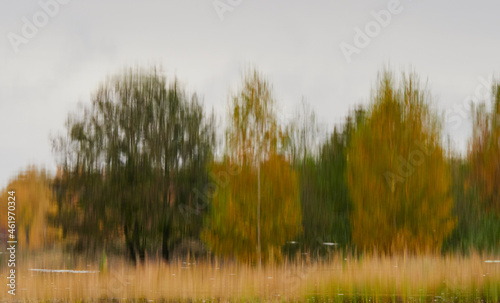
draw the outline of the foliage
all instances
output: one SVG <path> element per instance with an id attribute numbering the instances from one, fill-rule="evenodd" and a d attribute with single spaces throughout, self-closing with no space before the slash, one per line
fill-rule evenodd
<path id="1" fill-rule="evenodd" d="M 48 248 L 56 242 L 60 237 L 60 231 L 49 224 L 47 216 L 56 212 L 56 205 L 52 195 L 51 184 L 51 179 L 43 169 L 38 169 L 34 166 L 30 166 L 10 181 L 6 189 L 0 195 L 0 200 L 2 204 L 2 209 L 7 210 L 8 191 L 15 191 L 15 210 L 13 211 L 16 225 L 16 239 L 21 249 L 34 250 Z M 6 214 L 0 217 L 0 226 L 7 229 L 7 212 L 2 214 Z"/>
<path id="2" fill-rule="evenodd" d="M 286 137 L 277 126 L 274 110 L 274 101 L 270 86 L 256 70 L 248 71 L 242 89 L 233 98 L 230 125 L 226 133 L 227 145 L 227 156 L 225 162 L 215 166 L 215 175 L 226 166 L 237 165 L 242 169 L 238 175 L 232 176 L 229 183 L 213 196 L 211 211 L 207 219 L 207 226 L 202 237 L 217 253 L 228 256 L 234 254 L 238 259 L 260 263 L 262 253 L 271 260 L 280 259 L 281 249 L 286 240 L 293 240 L 301 231 L 301 216 L 297 176 L 286 159 L 278 154 L 278 149 L 286 142 Z"/>
<path id="3" fill-rule="evenodd" d="M 146 251 L 159 252 L 160 246 L 164 257 L 168 258 L 172 246 L 184 237 L 197 237 L 201 224 L 201 218 L 187 222 L 179 214 L 179 205 L 192 203 L 193 197 L 192 189 L 205 183 L 208 178 L 205 167 L 210 158 L 214 138 L 213 119 L 205 117 L 196 95 L 189 96 L 180 89 L 177 79 L 169 84 L 163 74 L 156 68 L 146 69 L 127 69 L 102 84 L 92 98 L 91 106 L 83 107 L 83 116 L 70 116 L 66 125 L 67 134 L 54 139 L 54 147 L 60 157 L 59 162 L 62 172 L 55 182 L 60 215 L 54 220 L 64 228 L 65 235 L 77 237 L 79 246 L 86 249 L 95 248 L 103 243 L 124 240 L 130 257 L 144 259 Z"/>
<path id="4" fill-rule="evenodd" d="M 281 133 L 277 126 L 275 108 L 275 101 L 272 95 L 272 88 L 268 82 L 262 79 L 257 70 L 249 70 L 244 80 L 242 90 L 233 96 L 229 114 L 230 116 L 230 125 L 226 133 L 227 148 L 226 152 L 232 161 L 245 165 L 251 165 L 255 166 L 271 154 L 277 152 L 278 148 L 278 140 L 284 141 L 284 137 Z"/>
<path id="5" fill-rule="evenodd" d="M 473 251 L 482 252 L 496 252 L 500 251 L 500 221 L 495 214 L 486 211 L 484 203 L 482 203 L 477 192 L 468 186 L 470 175 L 470 163 L 465 159 L 455 156 L 448 159 L 453 180 L 452 185 L 452 190 L 454 202 L 454 209 L 453 213 L 457 218 L 457 223 L 456 227 L 449 238 L 444 242 L 443 249 L 446 251 L 457 251 L 465 253 L 469 253 Z"/>
<path id="6" fill-rule="evenodd" d="M 487 112 L 484 103 L 475 110 L 473 118 L 473 136 L 469 146 L 469 151 L 468 156 L 471 167 L 470 181 L 473 188 L 471 189 L 476 190 L 486 210 L 490 211 L 500 216 L 500 118 L 500 85 L 496 85 L 493 89 L 493 99 L 491 113 Z"/>
<path id="7" fill-rule="evenodd" d="M 244 165 L 238 173 L 230 176 L 226 187 L 221 188 L 213 194 L 212 209 L 207 220 L 207 227 L 201 236 L 218 255 L 227 256 L 235 256 L 239 261 L 257 263 L 257 231 L 256 227 L 257 217 L 256 207 L 257 197 L 257 171 L 248 165 Z M 301 217 L 298 182 L 297 175 L 286 160 L 281 156 L 274 154 L 262 164 L 261 173 L 261 224 L 262 230 L 261 237 L 262 253 L 264 260 L 277 261 L 281 260 L 281 249 L 286 242 L 295 239 L 301 232 Z M 214 166 L 214 174 L 218 174 L 222 171 L 229 171 L 229 161 Z"/>
<path id="8" fill-rule="evenodd" d="M 144 260 L 146 254 L 161 254 L 166 260 L 181 249 L 204 251 L 200 238 L 217 254 L 225 257 L 232 256 L 244 262 L 280 261 L 283 251 L 294 252 L 300 249 L 319 255 L 326 255 L 335 247 L 350 251 L 411 252 L 464 251 L 499 251 L 500 224 L 500 87 L 495 85 L 491 113 L 483 103 L 473 110 L 473 134 L 466 157 L 443 155 L 440 119 L 432 110 L 428 93 L 413 73 L 399 82 L 389 71 L 380 76 L 369 111 L 359 108 L 349 114 L 344 123 L 329 133 L 319 126 L 315 112 L 304 102 L 291 123 L 284 129 L 277 120 L 276 103 L 270 83 L 255 69 L 248 70 L 238 91 L 231 95 L 223 156 L 216 159 L 214 115 L 206 114 L 196 95 L 188 95 L 175 79 L 169 82 L 161 71 L 153 67 L 128 69 L 102 83 L 92 96 L 91 104 L 81 106 L 80 111 L 68 117 L 65 133 L 52 139 L 59 169 L 52 183 L 45 173 L 32 168 L 18 177 L 10 186 L 24 188 L 19 199 L 19 235 L 22 245 L 34 249 L 53 242 L 59 232 L 75 247 L 87 252 L 106 251 L 106 247 L 117 247 L 133 260 Z M 56 207 L 50 208 L 49 184 L 53 184 Z M 0 218 L 0 233 L 4 233 L 5 222 Z M 51 222 L 56 228 L 50 231 L 47 222 Z"/>
<path id="9" fill-rule="evenodd" d="M 324 253 L 331 251 L 331 243 L 337 247 L 349 248 L 351 241 L 351 230 L 349 216 L 352 207 L 346 179 L 347 167 L 347 150 L 353 133 L 359 124 L 364 122 L 364 110 L 360 107 L 348 116 L 341 130 L 335 128 L 329 139 L 321 144 L 318 155 L 309 154 L 296 159 L 295 164 L 300 175 L 300 183 L 304 233 L 302 239 L 304 249 L 310 251 Z M 299 132 L 301 134 L 307 134 L 307 129 L 317 129 L 313 120 L 309 120 Z M 301 136 L 295 136 L 304 141 L 314 141 L 306 135 L 304 140 Z M 308 144 L 310 149 L 312 144 Z"/>
<path id="10" fill-rule="evenodd" d="M 404 78 L 400 89 L 396 88 L 392 74 L 385 72 L 381 78 L 373 98 L 373 104 L 366 122 L 354 135 L 348 154 L 348 184 L 354 207 L 351 216 L 354 242 L 360 247 L 366 249 L 375 249 L 386 252 L 399 252 L 406 250 L 411 252 L 434 251 L 439 250 L 443 240 L 453 229 L 455 222 L 451 215 L 453 201 L 450 192 L 451 179 L 440 142 L 439 125 L 430 111 L 426 92 L 419 87 L 418 80 L 414 74 Z"/>
<path id="11" fill-rule="evenodd" d="M 296 165 L 307 162 L 307 158 L 316 156 L 318 152 L 317 142 L 322 129 L 318 124 L 316 114 L 309 104 L 303 99 L 301 103 L 297 109 L 296 113 L 287 129 L 289 140 L 288 139 L 287 149 L 290 155 L 292 162 Z"/>
<path id="12" fill-rule="evenodd" d="M 496 252 L 500 250 L 500 195 L 499 191 L 500 177 L 500 86 L 492 87 L 493 97 L 491 112 L 487 112 L 485 104 L 481 104 L 473 109 L 473 135 L 469 143 L 467 159 L 450 159 L 454 181 L 455 211 L 458 218 L 458 225 L 448 244 L 449 249 L 459 249 L 466 252 L 471 250 Z"/>

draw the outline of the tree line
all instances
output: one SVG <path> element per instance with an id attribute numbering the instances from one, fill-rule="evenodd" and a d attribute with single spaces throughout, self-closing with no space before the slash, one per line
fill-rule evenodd
<path id="1" fill-rule="evenodd" d="M 113 250 L 136 262 L 144 261 L 147 256 L 161 256 L 166 260 L 172 259 L 176 250 L 185 247 L 192 252 L 196 250 L 255 264 L 279 261 L 290 254 L 306 251 L 318 257 L 338 249 L 387 253 L 468 252 L 472 250 L 499 252 L 500 239 L 500 85 L 492 86 L 491 111 L 484 104 L 473 108 L 473 132 L 466 155 L 459 155 L 443 146 L 442 119 L 431 106 L 432 98 L 415 73 L 397 75 L 386 68 L 380 73 L 369 105 L 355 107 L 341 124 L 323 138 L 313 110 L 304 102 L 293 120 L 281 125 L 277 118 L 277 103 L 271 83 L 256 69 L 248 69 L 238 90 L 232 93 L 227 111 L 228 125 L 224 134 L 224 149 L 217 153 L 216 118 L 214 114 L 206 111 L 197 95 L 186 92 L 176 78 L 170 80 L 158 67 L 136 68 L 126 69 L 104 81 L 92 95 L 90 104 L 83 105 L 80 111 L 68 115 L 64 133 L 51 138 L 59 172 L 52 178 L 32 167 L 8 185 L 27 195 L 23 200 L 26 207 L 18 232 L 27 248 L 35 249 L 34 234 L 44 226 L 44 244 L 62 242 L 79 251 Z"/>

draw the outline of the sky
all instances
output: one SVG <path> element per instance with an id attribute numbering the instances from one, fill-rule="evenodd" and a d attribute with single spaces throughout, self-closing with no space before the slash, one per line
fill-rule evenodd
<path id="1" fill-rule="evenodd" d="M 499 1 L 372 0 L 368 1 L 224 0 L 164 0 L 160 1 L 102 0 L 56 0 L 22 1 L 1 0 L 0 21 L 0 188 L 4 188 L 19 171 L 32 164 L 54 171 L 56 164 L 50 141 L 50 137 L 64 132 L 64 123 L 69 113 L 78 111 L 78 103 L 89 104 L 92 93 L 107 76 L 115 74 L 127 66 L 144 66 L 161 65 L 168 78 L 177 77 L 188 92 L 201 96 L 206 110 L 213 110 L 224 120 L 229 95 L 239 87 L 242 72 L 250 65 L 258 68 L 272 84 L 282 120 L 287 122 L 302 100 L 306 100 L 317 114 L 318 120 L 328 128 L 343 121 L 349 110 L 360 104 L 368 105 L 379 72 L 388 65 L 396 73 L 412 71 L 417 73 L 430 94 L 436 113 L 444 117 L 444 136 L 450 136 L 457 151 L 464 152 L 471 132 L 469 102 L 489 101 L 488 91 L 494 78 L 500 79 L 500 35 Z"/>

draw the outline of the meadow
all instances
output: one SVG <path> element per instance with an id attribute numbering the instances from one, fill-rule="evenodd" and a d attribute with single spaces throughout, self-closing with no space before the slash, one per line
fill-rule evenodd
<path id="1" fill-rule="evenodd" d="M 142 264 L 134 265 L 125 259 L 117 257 L 88 263 L 86 258 L 60 253 L 44 254 L 20 257 L 18 263 L 18 276 L 16 300 L 20 302 L 253 302 L 446 302 L 500 302 L 500 263 L 495 262 L 495 257 L 475 253 L 468 256 L 451 255 L 387 256 L 363 255 L 355 257 L 334 253 L 321 261 L 312 261 L 308 254 L 275 265 L 268 264 L 261 267 L 229 261 L 209 261 L 189 259 L 168 263 L 156 260 L 149 260 Z M 0 296 L 2 301 L 11 300 L 4 282 Z M 34 271 L 33 269 L 69 269 L 74 271 L 66 272 Z"/>

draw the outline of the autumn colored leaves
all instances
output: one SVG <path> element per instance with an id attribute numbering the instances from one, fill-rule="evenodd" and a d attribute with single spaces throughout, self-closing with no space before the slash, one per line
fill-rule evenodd
<path id="1" fill-rule="evenodd" d="M 168 261 L 177 249 L 187 242 L 201 241 L 216 255 L 254 264 L 265 262 L 279 262 L 290 245 L 295 248 L 287 251 L 327 252 L 339 247 L 392 254 L 404 252 L 416 253 L 438 252 L 451 233 L 460 229 L 453 237 L 460 239 L 468 232 L 469 206 L 479 204 L 491 214 L 493 225 L 498 222 L 500 171 L 500 91 L 494 90 L 494 105 L 491 113 L 480 107 L 475 115 L 473 136 L 467 158 L 462 160 L 469 170 L 458 174 L 454 162 L 446 156 L 442 144 L 440 119 L 430 106 L 430 96 L 415 74 L 396 76 L 386 70 L 380 75 L 369 108 L 358 108 L 339 129 L 335 129 L 324 142 L 316 136 L 317 127 L 313 113 L 303 110 L 300 124 L 279 125 L 272 87 L 256 69 L 247 70 L 238 90 L 231 95 L 223 154 L 215 153 L 215 118 L 206 114 L 195 96 L 186 94 L 175 80 L 170 84 L 159 70 L 152 68 L 125 71 L 101 86 L 82 115 L 68 118 L 67 133 L 54 139 L 54 149 L 59 156 L 60 172 L 51 183 L 44 175 L 39 184 L 17 181 L 16 185 L 34 187 L 24 191 L 44 198 L 30 207 L 19 206 L 27 245 L 37 247 L 34 234 L 47 226 L 38 211 L 52 214 L 53 240 L 61 234 L 85 250 L 103 246 L 120 247 L 132 260 L 141 261 L 148 255 L 161 255 Z M 56 203 L 48 203 L 49 183 L 53 186 Z M 459 195 L 465 187 L 470 192 L 469 196 Z M 495 233 L 485 229 L 489 236 Z"/>
<path id="2" fill-rule="evenodd" d="M 429 101 L 426 92 L 419 87 L 418 79 L 413 75 L 406 77 L 398 84 L 392 74 L 384 73 L 379 80 L 379 85 L 373 99 L 371 112 L 365 124 L 359 128 L 354 137 L 349 150 L 348 175 L 349 192 L 353 200 L 354 209 L 352 213 L 353 240 L 360 247 L 366 249 L 375 249 L 386 252 L 399 252 L 406 250 L 414 252 L 439 251 L 443 240 L 454 228 L 454 220 L 451 215 L 453 202 L 450 191 L 450 176 L 440 143 L 440 129 L 435 117 L 429 108 Z"/>
<path id="3" fill-rule="evenodd" d="M 302 221 L 299 194 L 298 176 L 284 153 L 287 137 L 276 122 L 275 103 L 270 86 L 256 70 L 248 71 L 242 89 L 233 96 L 230 111 L 231 118 L 230 125 L 226 133 L 226 154 L 222 162 L 214 166 L 214 173 L 217 174 L 233 163 L 242 167 L 241 172 L 231 178 L 229 185 L 215 195 L 202 237 L 217 254 L 228 256 L 233 255 L 241 261 L 256 263 L 281 259 L 281 250 L 286 241 L 295 239 L 300 233 Z"/>

